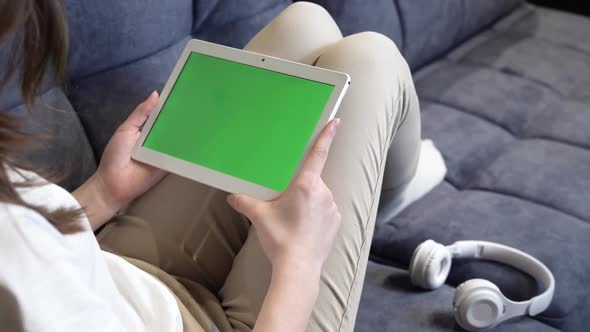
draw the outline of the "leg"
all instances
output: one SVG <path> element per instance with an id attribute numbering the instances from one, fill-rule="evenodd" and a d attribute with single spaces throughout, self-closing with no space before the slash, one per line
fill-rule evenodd
<path id="1" fill-rule="evenodd" d="M 126 210 L 123 215 L 117 216 L 99 235 L 99 240 L 103 249 L 125 256 L 142 260 L 152 264 L 175 276 L 186 278 L 198 282 L 214 293 L 218 291 L 225 279 L 234 259 L 244 242 L 249 228 L 247 220 L 232 210 L 225 201 L 226 193 L 208 186 L 170 174 L 148 192 L 134 201 Z"/>
<path id="2" fill-rule="evenodd" d="M 389 160 L 396 173 L 388 175 L 387 185 L 393 188 L 407 183 L 414 173 L 418 153 L 420 132 L 418 103 L 408 66 L 393 43 L 385 37 L 374 33 L 364 33 L 348 37 L 321 50 L 317 65 L 323 67 L 348 73 L 352 78 L 352 85 L 340 108 L 338 115 L 343 122 L 332 148 L 323 176 L 324 180 L 332 190 L 343 217 L 343 226 L 334 249 L 324 268 L 319 299 L 315 307 L 308 331 L 352 331 L 360 298 L 388 151 L 392 151 Z M 255 233 L 251 230 L 246 243 L 234 261 L 234 265 L 219 296 L 234 329 L 248 332 L 253 326 L 270 280 L 270 267 L 259 246 Z M 298 19 L 304 22 L 312 14 L 305 12 Z M 307 11 L 323 11 L 310 6 Z M 270 52 L 273 46 L 265 46 L 266 52 Z M 322 30 L 309 31 L 310 36 Z"/>
<path id="3" fill-rule="evenodd" d="M 320 299 L 316 305 L 309 330 L 314 331 L 353 331 L 365 273 L 379 200 L 382 187 L 395 189 L 408 183 L 414 174 L 419 154 L 420 134 L 419 104 L 408 65 L 393 42 L 386 37 L 375 33 L 363 33 L 348 37 L 322 54 L 316 65 L 330 69 L 346 72 L 352 77 L 352 88 L 340 109 L 340 116 L 343 122 L 323 175 L 324 180 L 333 191 L 344 220 L 339 239 L 324 269 Z"/>
<path id="4" fill-rule="evenodd" d="M 315 4 L 304 2 L 297 2 L 290 6 L 264 28 L 246 45 L 245 50 L 273 56 L 288 60 L 312 65 L 326 48 L 342 39 L 342 35 L 338 27 L 326 10 Z"/>
<path id="5" fill-rule="evenodd" d="M 113 253 L 149 263 L 176 277 L 190 295 L 183 295 L 185 308 L 191 308 L 192 317 L 205 331 L 230 330 L 230 324 L 215 295 L 221 287 L 231 268 L 233 260 L 245 241 L 250 226 L 247 220 L 232 210 L 225 201 L 226 193 L 199 183 L 173 175 L 168 175 L 157 185 L 130 205 L 123 215 L 117 216 L 96 236 L 102 249 Z"/>

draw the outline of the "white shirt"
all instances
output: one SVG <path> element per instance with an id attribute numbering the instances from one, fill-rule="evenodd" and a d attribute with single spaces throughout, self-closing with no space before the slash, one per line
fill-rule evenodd
<path id="1" fill-rule="evenodd" d="M 36 211 L 15 205 L 0 202 L 0 286 L 9 292 L 16 300 L 25 331 L 173 331 L 182 331 L 182 320 L 175 298 L 160 281 L 117 256 L 101 251 L 87 219 L 82 220 L 86 231 L 64 236 Z M 19 190 L 22 199 L 31 204 L 50 208 L 65 207 L 79 207 L 78 202 L 67 191 L 53 184 L 38 186 Z M 32 173 L 22 172 L 24 177 L 46 182 Z M 24 178 L 15 172 L 10 172 L 13 182 Z M 0 308 L 6 305 L 0 298 Z"/>

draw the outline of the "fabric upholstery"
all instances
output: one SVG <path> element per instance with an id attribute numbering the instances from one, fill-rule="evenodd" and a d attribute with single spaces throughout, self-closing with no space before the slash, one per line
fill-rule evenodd
<path id="1" fill-rule="evenodd" d="M 194 8 L 195 14 L 193 28 L 193 37 L 229 46 L 241 48 L 263 27 L 292 2 L 289 0 L 242 0 L 238 1 L 208 0 L 206 1 L 201 0 L 195 1 Z"/>
<path id="2" fill-rule="evenodd" d="M 120 123 L 124 121 L 130 112 L 154 90 L 161 91 L 180 55 L 184 49 L 189 36 L 171 46 L 149 57 L 136 61 L 125 66 L 110 69 L 72 82 L 69 92 L 69 98 L 80 116 L 97 157 L 101 155 L 110 138 Z"/>
<path id="3" fill-rule="evenodd" d="M 243 47 L 252 36 L 292 2 L 291 0 L 246 0 L 237 2 L 216 0 L 129 1 L 108 0 L 99 2 L 68 1 L 66 6 L 70 35 L 69 61 L 65 93 L 82 123 L 82 127 L 71 127 L 72 134 L 70 138 L 62 134 L 53 136 L 63 138 L 62 146 L 72 145 L 71 138 L 87 134 L 90 145 L 84 145 L 84 156 L 94 155 L 93 159 L 98 160 L 108 140 L 118 125 L 149 92 L 162 89 L 186 41 L 190 38 L 197 38 L 235 47 Z M 491 6 L 489 0 L 453 0 L 443 5 L 437 2 L 429 4 L 379 0 L 369 6 L 362 0 L 313 0 L 324 7 L 336 18 L 345 35 L 361 31 L 372 30 L 383 33 L 395 40 L 412 65 L 416 67 L 465 38 L 513 7 L 520 0 L 502 0 Z M 463 24 L 457 35 L 439 44 L 439 29 L 430 29 L 428 35 L 421 31 L 418 35 L 428 40 L 419 42 L 420 46 L 416 47 L 406 41 L 419 39 L 407 34 L 436 22 L 441 26 L 448 26 L 460 16 L 473 23 Z M 4 110 L 18 107 L 23 102 L 16 84 L 9 84 L 0 91 L 0 109 Z M 422 7 L 434 13 L 441 8 L 457 17 L 451 19 L 443 15 L 431 15 L 433 19 L 414 23 L 414 17 L 405 20 L 400 14 L 419 13 Z M 8 47 L 4 46 L 0 51 L 0 68 L 7 57 Z M 81 183 L 82 178 L 65 181 L 71 190 Z M 53 86 L 48 78 L 42 92 L 49 91 Z M 461 8 L 460 12 L 454 13 L 452 8 Z M 424 52 L 415 50 L 422 47 Z"/>
<path id="4" fill-rule="evenodd" d="M 176 0 L 163 3 L 124 2 L 114 1 L 102 6 L 96 11 L 90 10 L 97 5 L 69 0 L 68 7 L 72 29 L 72 43 L 71 58 L 69 98 L 77 111 L 89 137 L 96 159 L 100 156 L 116 128 L 139 103 L 152 91 L 162 89 L 187 42 L 191 38 L 197 38 L 235 47 L 243 47 L 249 39 L 289 4 L 284 1 L 265 1 L 231 2 L 210 0 L 194 1 Z M 117 12 L 110 18 L 110 24 L 104 27 L 105 15 L 110 12 Z M 87 43 L 94 36 L 98 37 L 91 43 Z"/>
<path id="5" fill-rule="evenodd" d="M 21 154 L 28 163 L 41 168 L 39 173 L 65 187 L 72 187 L 82 182 L 94 173 L 97 165 L 87 137 L 76 112 L 74 110 L 61 89 L 53 88 L 39 97 L 32 110 L 27 111 L 23 105 L 15 108 L 10 111 L 24 120 L 24 127 L 27 133 L 41 137 L 40 143 L 25 147 L 21 150 Z"/>
<path id="6" fill-rule="evenodd" d="M 446 285 L 435 291 L 417 291 L 410 283 L 407 271 L 369 261 L 362 298 L 360 315 L 357 320 L 355 331 L 418 331 L 423 332 L 462 331 L 455 322 L 452 311 L 452 301 L 454 288 Z M 526 319 L 504 323 L 490 331 L 497 332 L 557 332 L 558 330 L 532 319 Z"/>
<path id="7" fill-rule="evenodd" d="M 516 0 L 504 0 L 484 1 L 462 0 L 433 1 L 397 0 L 404 36 L 402 43 L 403 52 L 412 68 L 418 68 L 444 53 L 464 40 L 507 13 L 523 2 Z"/>
<path id="8" fill-rule="evenodd" d="M 549 309 L 533 320 L 544 323 L 531 325 L 530 318 L 517 321 L 506 330 L 545 331 L 549 326 L 564 331 L 585 331 L 590 321 L 590 292 L 588 287 L 590 268 L 586 255 L 590 250 L 590 207 L 588 200 L 590 193 L 590 100 L 588 96 L 590 57 L 588 36 L 582 31 L 590 31 L 590 19 L 544 9 L 524 6 L 439 60 L 414 74 L 422 108 L 423 136 L 434 140 L 445 158 L 449 170 L 446 181 L 423 199 L 408 208 L 393 220 L 380 220 L 376 230 L 372 249 L 373 259 L 392 265 L 407 267 L 413 251 L 421 241 L 430 238 L 445 244 L 467 239 L 495 241 L 524 250 L 544 262 L 554 273 L 557 284 L 554 300 Z M 508 297 L 519 301 L 535 296 L 538 290 L 533 279 L 513 269 L 492 263 L 456 261 L 448 281 L 453 287 L 473 277 L 483 277 L 496 283 Z M 364 324 L 387 324 L 391 317 L 375 314 L 366 303 L 384 303 L 396 295 L 396 291 L 376 292 L 364 295 L 358 322 L 360 330 L 370 331 Z M 445 329 L 445 320 L 439 322 L 435 305 L 424 305 L 419 314 L 429 315 L 428 328 L 439 325 L 438 330 Z M 368 288 L 387 289 L 388 285 L 372 276 L 366 284 Z M 441 295 L 437 292 L 423 295 L 436 302 Z M 445 310 L 451 310 L 451 294 L 446 296 Z M 552 27 L 566 34 L 561 39 Z M 413 324 L 418 324 L 422 318 L 418 317 Z"/>
<path id="9" fill-rule="evenodd" d="M 590 18 L 522 5 L 523 0 L 373 0 L 312 0 L 328 9 L 346 35 L 370 29 L 393 38 L 415 72 L 416 85 L 421 100 L 424 138 L 432 138 L 445 157 L 449 171 L 445 182 L 393 220 L 379 220 L 372 249 L 373 260 L 387 265 L 369 264 L 356 331 L 439 331 L 458 330 L 450 315 L 453 285 L 476 276 L 491 279 L 513 300 L 525 299 L 538 291 L 530 277 L 506 267 L 482 262 L 456 262 L 447 286 L 435 292 L 422 292 L 408 286 L 406 273 L 397 268 L 406 268 L 415 247 L 428 237 L 447 244 L 464 238 L 495 241 L 522 249 L 541 259 L 553 270 L 557 281 L 555 299 L 548 311 L 534 319 L 526 318 L 498 327 L 497 331 L 585 331 L 590 322 L 589 263 L 584 254 L 590 250 L 590 204 L 590 129 Z M 66 0 L 70 30 L 70 48 L 67 81 L 63 89 L 55 88 L 48 78 L 32 114 L 25 111 L 15 78 L 0 90 L 0 108 L 25 116 L 30 132 L 46 134 L 51 138 L 33 151 L 24 152 L 29 160 L 59 173 L 73 170 L 62 183 L 68 189 L 76 188 L 95 168 L 106 143 L 118 125 L 153 89 L 161 90 L 188 38 L 198 38 L 240 48 L 292 0 L 255 0 L 85 1 Z M 0 48 L 0 73 L 6 64 L 10 43 Z"/>
<path id="10" fill-rule="evenodd" d="M 408 0 L 375 0 L 369 6 L 365 0 L 313 0 L 324 7 L 333 15 L 345 35 L 365 31 L 376 31 L 386 35 L 395 41 L 413 69 L 421 67 L 478 32 L 521 4 L 523 0 L 448 0 L 444 1 Z"/>
<path id="11" fill-rule="evenodd" d="M 172 45 L 190 34 L 193 20 L 192 9 L 193 4 L 191 0 L 175 0 L 161 1 L 157 0 L 135 1 L 103 0 L 99 2 L 85 1 L 66 1 L 70 36 L 70 50 L 68 76 L 74 81 L 81 77 L 87 76 L 130 63 L 155 53 Z"/>

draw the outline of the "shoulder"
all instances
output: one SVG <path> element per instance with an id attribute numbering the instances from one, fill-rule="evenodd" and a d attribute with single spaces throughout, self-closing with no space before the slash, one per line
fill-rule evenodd
<path id="1" fill-rule="evenodd" d="M 0 203 L 0 242 L 3 248 L 0 252 L 0 265 L 4 262 L 11 256 L 18 254 L 21 258 L 27 251 L 41 257 L 46 256 L 51 259 L 59 250 L 62 245 L 63 235 L 56 230 L 46 219 L 34 210 L 19 205 L 4 203 Z"/>
<path id="2" fill-rule="evenodd" d="M 98 251 L 97 245 L 91 242 L 92 232 L 84 232 L 74 235 L 62 235 L 45 219 L 33 210 L 12 204 L 0 203 L 0 322 L 6 311 L 21 315 L 21 321 L 31 330 L 74 331 L 91 331 L 122 330 L 119 322 L 108 302 L 89 283 L 95 283 L 99 286 L 104 286 L 104 282 L 95 279 L 109 276 L 97 275 L 96 258 L 90 254 Z M 13 322 L 19 321 L 13 318 Z"/>
<path id="3" fill-rule="evenodd" d="M 6 168 L 8 177 L 11 183 L 17 185 L 16 191 L 25 202 L 35 206 L 43 206 L 50 209 L 64 208 L 80 208 L 78 201 L 65 189 L 44 179 L 44 178 L 33 172 L 20 169 Z"/>
<path id="4" fill-rule="evenodd" d="M 0 267 L 0 286 L 8 287 L 14 291 L 20 296 L 30 296 L 33 290 L 38 291 L 43 287 L 57 287 L 66 277 L 62 274 L 67 274 L 70 278 L 80 276 L 79 266 L 81 258 L 89 252 L 89 244 L 84 246 L 81 242 L 93 234 L 79 234 L 81 240 L 77 240 L 76 235 L 63 235 L 56 229 L 42 216 L 33 210 L 13 204 L 0 203 Z"/>
<path id="5" fill-rule="evenodd" d="M 4 202 L 0 202 L 0 249 L 0 264 L 11 261 L 17 257 L 40 260 L 50 262 L 55 259 L 63 260 L 80 254 L 80 250 L 92 245 L 94 237 L 86 218 L 80 221 L 86 230 L 72 235 L 65 235 L 61 233 L 43 216 L 33 209 L 23 206 Z M 64 189 L 47 181 L 34 173 L 16 169 L 8 169 L 7 173 L 12 183 L 25 185 L 17 187 L 17 192 L 22 200 L 32 206 L 39 206 L 51 210 L 62 208 L 81 208 L 75 198 Z"/>

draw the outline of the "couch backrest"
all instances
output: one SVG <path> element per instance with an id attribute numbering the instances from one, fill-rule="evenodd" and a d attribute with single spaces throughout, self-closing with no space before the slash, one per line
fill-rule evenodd
<path id="1" fill-rule="evenodd" d="M 448 0 L 444 1 L 408 0 L 398 0 L 399 11 L 402 18 L 404 35 L 403 46 L 404 53 L 413 68 L 419 67 L 431 61 L 469 38 L 512 10 L 524 1 L 518 0 Z"/>
<path id="2" fill-rule="evenodd" d="M 36 150 L 29 152 L 30 159 L 58 172 L 62 169 L 76 169 L 63 185 L 72 189 L 93 171 L 105 145 L 117 126 L 138 103 L 152 90 L 162 88 L 186 41 L 190 38 L 198 38 L 240 48 L 258 31 L 294 0 L 155 0 L 133 1 L 108 0 L 94 1 L 65 0 L 70 31 L 70 47 L 66 89 L 47 83 L 33 114 L 27 114 L 22 104 L 16 79 L 0 90 L 0 110 L 10 110 L 27 116 L 32 131 L 51 135 L 52 139 Z M 515 7 L 524 0 L 311 0 L 326 8 L 335 18 L 345 35 L 368 30 L 380 32 L 395 40 L 414 70 L 431 61 Z M 0 73 L 7 58 L 8 43 L 0 47 Z M 49 109 L 59 110 L 50 115 L 45 113 Z"/>
<path id="3" fill-rule="evenodd" d="M 133 1 L 108 0 L 94 1 L 84 1 L 66 0 L 66 7 L 70 31 L 70 51 L 68 75 L 72 80 L 128 63 L 156 52 L 170 45 L 173 41 L 181 39 L 190 33 L 192 25 L 192 0 L 169 0 L 163 1 L 155 0 Z"/>
<path id="4" fill-rule="evenodd" d="M 234 1 L 212 0 L 165 0 L 126 1 L 114 0 L 86 1 L 66 0 L 71 42 L 68 76 L 73 80 L 133 62 L 163 50 L 191 35 L 196 38 L 200 38 L 231 46 L 239 47 L 244 45 L 246 41 L 268 21 L 291 2 L 287 0 L 246 0 Z"/>
<path id="5" fill-rule="evenodd" d="M 268 14 L 273 15 L 288 5 L 292 0 L 246 0 L 234 1 L 212 0 L 174 0 L 160 1 L 156 0 L 134 1 L 103 0 L 99 2 L 77 1 L 66 1 L 71 31 L 70 77 L 75 78 L 134 61 L 165 48 L 191 34 L 196 37 L 231 46 L 243 46 L 247 39 L 264 23 L 271 19 Z M 414 69 L 428 63 L 519 5 L 524 0 L 310 0 L 325 7 L 336 19 L 345 35 L 368 30 L 381 32 L 394 40 Z"/>
<path id="6" fill-rule="evenodd" d="M 160 1 L 156 0 L 134 1 L 104 0 L 97 2 L 65 0 L 70 30 L 70 51 L 68 77 L 73 80 L 112 68 L 134 62 L 168 47 L 189 35 L 227 45 L 241 47 L 257 30 L 293 0 L 246 0 L 234 1 L 212 0 L 174 0 Z M 368 30 L 381 32 L 394 40 L 414 70 L 431 61 L 519 5 L 524 0 L 371 0 L 309 0 L 324 6 L 335 17 L 345 35 Z M 5 56 L 0 49 L 0 60 Z M 5 97 L 6 93 L 0 93 L 0 97 Z M 6 106 L 0 99 L 0 106 Z"/>
<path id="7" fill-rule="evenodd" d="M 467 39 L 523 3 L 523 0 L 376 0 L 369 1 L 362 0 L 313 0 L 328 9 L 338 22 L 344 33 L 348 34 L 368 30 L 372 30 L 385 34 L 394 40 L 408 61 L 412 68 L 416 69 L 430 62 Z"/>

